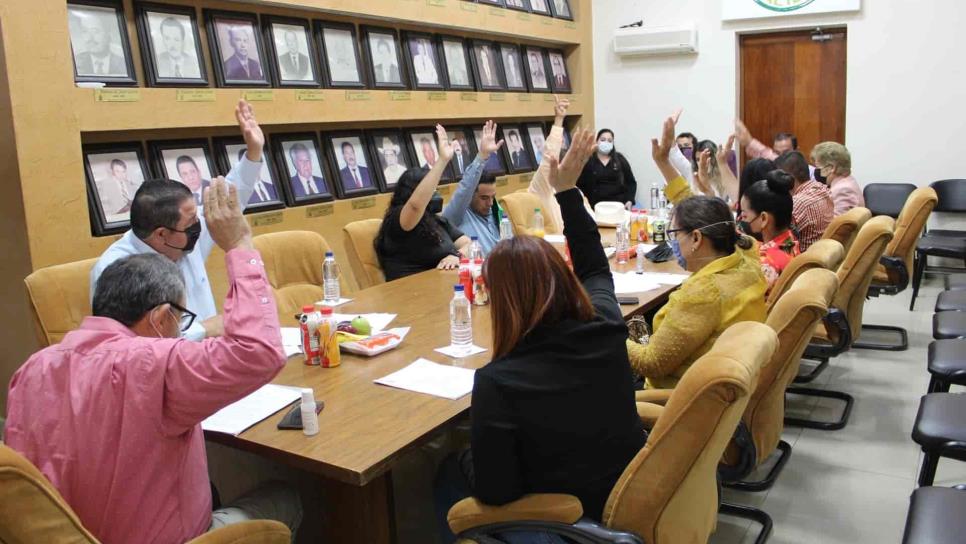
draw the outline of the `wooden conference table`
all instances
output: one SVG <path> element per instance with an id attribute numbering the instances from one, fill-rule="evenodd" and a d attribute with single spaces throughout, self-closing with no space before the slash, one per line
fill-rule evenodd
<path id="1" fill-rule="evenodd" d="M 472 396 L 468 395 L 455 401 L 379 385 L 372 382 L 404 367 L 421 357 L 440 363 L 477 369 L 491 361 L 491 351 L 460 359 L 452 359 L 433 350 L 449 344 L 448 306 L 456 279 L 456 272 L 432 270 L 354 293 L 353 301 L 337 308 L 341 314 L 385 312 L 398 314 L 389 327 L 410 326 L 411 330 L 400 347 L 372 358 L 343 354 L 341 366 L 332 369 L 305 366 L 301 355 L 292 357 L 273 383 L 314 389 L 316 399 L 324 401 L 325 407 L 319 418 L 320 434 L 309 438 L 296 431 L 279 431 L 276 426 L 286 410 L 280 411 L 236 437 L 219 433 L 207 433 L 206 438 L 225 445 L 255 453 L 272 460 L 320 475 L 327 481 L 326 492 L 338 496 L 324 514 L 337 525 L 326 532 L 337 532 L 338 542 L 382 543 L 395 541 L 390 473 L 395 461 L 408 451 L 432 439 L 450 423 L 467 414 Z M 642 314 L 663 304 L 675 286 L 664 286 L 638 294 L 639 304 L 621 306 L 625 317 Z M 472 307 L 474 344 L 491 349 L 490 306 Z M 647 263 L 647 272 L 682 272 L 675 262 Z M 612 269 L 617 272 L 634 270 L 634 262 L 619 266 L 612 258 Z"/>

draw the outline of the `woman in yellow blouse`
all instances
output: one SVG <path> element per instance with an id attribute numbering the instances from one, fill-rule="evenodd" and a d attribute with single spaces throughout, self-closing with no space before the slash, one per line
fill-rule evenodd
<path id="1" fill-rule="evenodd" d="M 756 254 L 752 252 L 750 238 L 739 236 L 731 211 L 725 202 L 714 197 L 691 196 L 687 184 L 668 160 L 670 148 L 674 143 L 674 120 L 668 119 L 660 142 L 652 139 L 652 151 L 655 163 L 669 181 L 667 191 L 668 197 L 677 200 L 667 237 L 679 264 L 692 273 L 654 318 L 652 335 L 647 346 L 628 341 L 628 351 L 632 367 L 645 379 L 648 388 L 672 388 L 695 360 L 708 351 L 720 334 L 732 324 L 743 321 L 765 322 L 766 314 L 764 299 L 766 285 Z"/>

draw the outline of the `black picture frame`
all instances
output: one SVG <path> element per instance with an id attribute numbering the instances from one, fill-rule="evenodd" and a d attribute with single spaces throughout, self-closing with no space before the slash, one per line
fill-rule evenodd
<path id="1" fill-rule="evenodd" d="M 484 165 L 484 174 L 492 174 L 496 176 L 504 175 L 508 173 L 508 169 L 506 161 L 502 152 L 499 151 L 492 154 Z M 482 136 L 482 127 L 466 127 L 471 130 L 474 137 L 474 144 L 478 150 Z"/>
<path id="2" fill-rule="evenodd" d="M 71 55 L 75 83 L 101 83 L 112 86 L 137 86 L 137 81 L 122 0 L 71 0 L 67 2 L 68 24 L 68 35 L 71 46 Z M 93 56 L 86 51 L 76 52 L 74 32 L 87 34 L 99 28 L 105 35 L 116 28 L 112 25 L 106 29 L 112 22 L 116 25 L 119 41 L 120 54 L 109 49 L 112 44 L 108 43 L 108 74 L 95 74 L 95 62 Z M 97 10 L 113 10 L 113 21 L 97 20 L 90 14 L 82 18 L 79 12 L 85 8 Z M 83 28 L 88 21 L 96 23 L 87 29 Z M 109 20 L 108 14 L 104 11 L 101 18 Z M 124 75 L 119 75 L 122 67 L 125 71 Z M 88 40 L 92 42 L 97 38 L 92 36 Z"/>
<path id="3" fill-rule="evenodd" d="M 528 87 L 530 93 L 548 93 L 552 92 L 550 84 L 550 69 L 548 56 L 546 50 L 541 47 L 528 45 L 523 47 L 524 69 Z M 536 56 L 535 62 L 541 72 L 535 72 L 533 65 L 535 60 L 531 57 Z M 542 74 L 542 80 L 536 76 Z"/>
<path id="4" fill-rule="evenodd" d="M 272 152 L 275 158 L 280 181 L 283 188 L 288 206 L 297 206 L 320 202 L 332 201 L 335 197 L 331 181 L 333 178 L 328 174 L 331 170 L 327 168 L 325 158 L 320 147 L 317 134 L 313 132 L 301 132 L 297 133 L 273 134 L 270 139 Z M 319 192 L 315 194 L 307 195 L 301 185 L 296 185 L 297 171 L 292 158 L 299 151 L 291 148 L 296 144 L 301 144 L 310 155 L 314 151 L 317 162 L 313 166 L 317 166 L 318 170 L 312 169 L 313 180 Z M 317 171 L 321 174 L 321 180 L 315 175 Z"/>
<path id="5" fill-rule="evenodd" d="M 529 13 L 531 10 L 531 4 L 530 0 L 505 0 L 505 7 L 510 10 L 520 11 Z"/>
<path id="6" fill-rule="evenodd" d="M 505 0 L 476 0 L 477 3 L 505 8 L 506 7 Z"/>
<path id="7" fill-rule="evenodd" d="M 285 204 L 284 193 L 277 172 L 273 167 L 272 157 L 268 150 L 263 150 L 262 159 L 263 163 L 262 174 L 256 187 L 244 208 L 244 214 L 256 213 L 282 208 Z M 213 146 L 219 175 L 226 176 L 240 160 L 239 154 L 247 153 L 247 145 L 241 136 L 213 137 Z M 267 174 L 268 180 L 263 179 Z"/>
<path id="8" fill-rule="evenodd" d="M 134 6 L 136 13 L 137 29 L 144 72 L 149 86 L 156 87 L 175 86 L 179 87 L 208 86 L 208 79 L 195 7 L 161 4 L 150 2 L 136 2 Z M 160 51 L 161 44 L 156 44 L 154 39 L 156 35 L 152 27 L 152 14 L 168 15 L 159 24 L 157 34 L 161 35 L 163 42 L 166 28 L 175 25 L 181 29 L 182 55 L 194 61 L 196 65 L 185 67 L 190 75 L 179 77 L 169 72 L 179 69 L 168 51 Z M 190 55 L 183 50 L 189 36 L 193 40 L 194 56 Z M 190 26 L 190 32 L 184 29 L 182 18 L 187 18 L 187 22 Z"/>
<path id="9" fill-rule="evenodd" d="M 202 197 L 204 188 L 208 187 L 217 173 L 212 157 L 210 144 L 207 138 L 197 139 L 164 140 L 147 142 L 153 169 L 156 177 L 174 180 L 183 183 L 192 191 L 197 205 L 202 206 Z M 199 177 L 199 187 L 196 191 L 184 181 L 184 176 L 179 167 L 181 156 L 189 156 Z M 199 157 L 188 154 L 170 154 L 166 152 L 176 150 L 202 149 L 204 162 L 199 165 Z M 167 161 L 174 159 L 173 169 L 168 168 Z M 207 179 L 202 168 L 207 169 Z M 191 170 L 186 170 L 189 174 Z"/>
<path id="10" fill-rule="evenodd" d="M 503 147 L 504 157 L 506 161 L 508 172 L 512 174 L 535 171 L 538 165 L 534 162 L 534 157 L 533 153 L 529 148 L 528 138 L 525 137 L 525 132 L 522 125 L 512 123 L 510 124 L 501 124 L 498 129 L 500 134 L 500 138 L 506 142 Z M 520 147 L 517 149 L 513 149 L 514 145 L 512 135 L 516 131 Z M 517 152 L 521 153 L 518 160 L 519 164 L 514 161 L 514 154 Z"/>
<path id="11" fill-rule="evenodd" d="M 267 87 L 271 85 L 268 69 L 266 65 L 267 56 L 262 41 L 262 33 L 257 14 L 252 13 L 205 9 L 204 13 L 213 69 L 217 87 Z M 250 36 L 257 59 L 252 59 L 250 53 L 246 57 L 245 64 L 237 57 L 237 53 L 226 57 L 221 45 L 223 36 L 220 32 L 220 24 L 229 21 L 246 24 L 246 39 Z M 230 40 L 231 32 L 229 28 L 225 37 Z M 247 76 L 245 74 L 247 64 Z"/>
<path id="12" fill-rule="evenodd" d="M 317 51 L 317 45 L 313 33 L 311 23 L 308 19 L 277 16 L 273 15 L 263 15 L 262 19 L 264 39 L 269 59 L 270 72 L 274 86 L 284 88 L 321 88 L 324 80 L 323 72 Z M 305 52 L 303 53 L 296 42 L 296 59 L 285 58 L 285 52 L 280 52 L 276 37 L 276 26 L 297 27 L 301 30 L 304 41 Z M 282 29 L 287 48 L 292 46 L 287 41 L 288 32 L 298 33 L 291 29 Z M 295 72 L 306 72 L 305 76 L 309 77 L 292 78 L 288 76 Z"/>
<path id="13" fill-rule="evenodd" d="M 542 163 L 544 147 L 549 132 L 543 123 L 537 122 L 529 122 L 523 124 L 523 134 L 528 143 L 530 152 L 535 164 L 536 168 Z M 536 139 L 534 131 L 539 131 L 539 139 Z"/>
<path id="14" fill-rule="evenodd" d="M 324 69 L 326 86 L 333 88 L 363 89 L 367 87 L 366 75 L 362 68 L 361 59 L 359 51 L 356 28 L 354 24 L 317 20 L 314 23 L 314 28 Z M 357 79 L 353 80 L 341 79 L 342 74 L 340 70 L 333 72 L 333 66 L 329 54 L 335 52 L 329 50 L 326 41 L 326 32 L 349 32 L 349 43 L 345 44 L 351 48 Z"/>
<path id="15" fill-rule="evenodd" d="M 573 92 L 572 82 L 566 62 L 566 56 L 562 50 L 556 49 L 547 49 L 548 61 L 547 63 L 549 68 L 547 73 L 550 79 L 551 88 L 554 93 L 569 94 Z M 563 84 L 558 83 L 557 79 L 557 75 L 554 71 L 554 58 L 559 55 L 561 65 L 563 69 L 565 78 Z"/>
<path id="16" fill-rule="evenodd" d="M 440 90 L 445 89 L 445 76 L 443 72 L 443 64 L 440 60 L 440 55 L 434 38 L 432 34 L 420 32 L 404 31 L 402 35 L 402 41 L 404 48 L 406 64 L 413 89 L 422 90 Z M 423 81 L 417 61 L 415 57 L 416 51 L 414 47 L 417 41 L 424 46 L 424 53 L 431 56 L 432 67 L 435 75 L 435 82 L 430 81 L 427 73 L 427 81 Z"/>
<path id="17" fill-rule="evenodd" d="M 552 17 L 573 21 L 574 19 L 573 10 L 569 0 L 548 0 L 552 13 Z"/>
<path id="18" fill-rule="evenodd" d="M 474 73 L 479 91 L 502 91 L 506 90 L 505 80 L 499 46 L 496 42 L 473 39 L 471 43 L 471 59 Z M 482 66 L 484 49 L 487 53 L 489 72 Z"/>
<path id="19" fill-rule="evenodd" d="M 410 147 L 402 131 L 398 129 L 374 129 L 366 131 L 370 155 L 373 159 L 373 165 L 379 165 L 379 168 L 375 168 L 377 178 L 381 192 L 392 192 L 395 188 L 399 178 L 405 171 L 417 165 L 410 152 Z M 397 159 L 396 165 L 400 167 L 390 170 L 391 164 L 386 156 L 387 146 L 389 151 L 394 151 Z"/>
<path id="20" fill-rule="evenodd" d="M 431 165 L 424 154 L 422 147 L 422 138 L 428 137 L 433 146 L 432 149 L 436 155 L 436 160 L 439 159 L 438 143 L 435 134 L 435 128 L 427 127 L 408 128 L 404 133 L 405 139 L 410 151 L 415 165 L 426 170 L 430 169 Z M 451 183 L 456 180 L 452 169 L 452 165 L 447 165 L 441 177 L 441 183 Z M 421 143 L 417 144 L 417 137 Z"/>
<path id="21" fill-rule="evenodd" d="M 520 46 L 516 44 L 504 43 L 499 43 L 499 49 L 501 64 L 503 65 L 504 79 L 506 90 L 516 92 L 528 92 L 528 80 L 524 73 L 523 52 Z M 512 62 L 515 57 L 515 64 Z M 516 73 L 512 78 L 515 69 Z"/>
<path id="22" fill-rule="evenodd" d="M 447 127 L 448 136 L 451 143 L 459 142 L 459 147 L 461 151 L 457 153 L 454 147 L 454 155 L 450 163 L 451 169 L 456 180 L 461 180 L 466 170 L 477 156 L 478 151 L 478 147 L 472 127 L 465 126 Z M 462 162 L 461 164 L 460 159 L 457 155 L 461 155 Z"/>
<path id="23" fill-rule="evenodd" d="M 322 133 L 322 138 L 331 168 L 333 174 L 331 178 L 337 195 L 340 199 L 352 198 L 374 194 L 379 190 L 378 181 L 373 168 L 374 163 L 368 149 L 363 131 L 359 130 L 348 130 Z M 363 187 L 354 187 L 355 181 L 350 172 L 348 163 L 345 158 L 345 152 L 343 148 L 347 145 L 352 147 L 356 162 L 358 181 Z M 343 162 L 346 166 L 342 167 Z"/>
<path id="24" fill-rule="evenodd" d="M 99 236 L 116 234 L 126 231 L 130 225 L 129 215 L 130 204 L 139 185 L 152 177 L 141 142 L 122 142 L 105 144 L 88 144 L 82 146 L 92 235 Z M 105 166 L 113 178 L 114 168 L 113 160 L 124 161 L 125 173 L 131 172 L 128 163 L 131 159 L 130 154 L 134 154 L 133 159 L 137 164 L 141 174 L 141 179 L 136 186 L 131 182 L 125 189 L 130 200 L 124 198 L 120 189 L 110 194 L 121 207 L 114 210 L 106 210 L 104 185 L 101 181 L 108 182 Z M 92 157 L 103 155 L 96 164 L 92 164 Z M 118 197 L 128 200 L 126 206 L 121 203 Z"/>
<path id="25" fill-rule="evenodd" d="M 360 27 L 363 51 L 367 73 L 372 88 L 379 89 L 409 89 L 409 81 L 405 63 L 403 59 L 400 40 L 397 31 L 393 28 L 364 25 Z M 391 36 L 391 43 L 395 53 L 396 64 L 389 66 L 390 80 L 392 76 L 392 69 L 395 68 L 398 82 L 386 81 L 380 81 L 382 69 L 376 70 L 376 59 L 382 55 L 379 51 L 372 51 L 372 36 L 381 36 L 387 41 Z"/>
<path id="26" fill-rule="evenodd" d="M 477 89 L 473 72 L 473 67 L 467 39 L 459 37 L 446 35 L 437 35 L 438 56 L 442 65 L 442 70 L 446 84 L 446 88 L 451 90 L 474 91 Z M 465 70 L 465 78 L 455 77 L 451 70 L 461 68 L 452 63 L 447 55 L 447 44 L 455 44 L 459 46 L 463 65 L 462 69 Z M 458 81 L 463 78 L 465 82 Z M 457 76 L 460 72 L 456 72 Z"/>
<path id="27" fill-rule="evenodd" d="M 532 13 L 549 17 L 552 17 L 552 13 L 550 5 L 553 0 L 529 0 L 531 10 L 531 14 Z"/>

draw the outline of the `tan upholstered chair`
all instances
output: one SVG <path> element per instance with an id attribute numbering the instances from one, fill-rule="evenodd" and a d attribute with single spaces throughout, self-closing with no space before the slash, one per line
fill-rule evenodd
<path id="1" fill-rule="evenodd" d="M 827 270 L 836 271 L 844 258 L 845 252 L 842 244 L 835 240 L 829 239 L 824 239 L 816 242 L 806 251 L 792 259 L 781 274 L 770 292 L 766 302 L 766 306 L 769 312 L 779 299 L 796 281 L 799 276 L 810 270 L 818 268 Z"/>
<path id="2" fill-rule="evenodd" d="M 26 459 L 10 448 L 0 444 L 0 542 L 7 544 L 29 544 L 48 543 L 95 544 L 99 541 L 84 527 L 76 514 L 41 472 Z M 250 521 L 209 532 L 192 540 L 188 544 L 290 544 L 291 532 L 284 524 L 274 521 Z"/>
<path id="3" fill-rule="evenodd" d="M 385 283 L 385 278 L 374 246 L 374 242 L 382 223 L 382 219 L 367 219 L 346 224 L 343 229 L 344 239 L 344 244 L 352 271 L 358 285 L 362 289 Z"/>
<path id="4" fill-rule="evenodd" d="M 649 544 L 705 543 L 715 528 L 718 503 L 716 477 L 717 465 L 738 424 L 756 384 L 761 366 L 772 357 L 777 346 L 777 337 L 771 328 L 761 323 L 743 322 L 729 327 L 717 340 L 710 351 L 698 359 L 682 377 L 652 429 L 646 445 L 631 461 L 612 490 L 603 513 L 602 525 L 610 530 L 634 533 Z M 579 500 L 571 495 L 528 495 L 501 507 L 486 506 L 473 498 L 463 500 L 449 511 L 449 523 L 454 532 L 472 541 L 485 535 L 512 529 L 514 521 L 539 520 L 540 524 L 529 528 L 569 534 L 582 531 L 592 523 L 580 519 L 582 510 Z"/>
<path id="5" fill-rule="evenodd" d="M 320 234 L 310 231 L 286 231 L 260 235 L 253 238 L 253 244 L 262 256 L 269 282 L 273 288 L 281 325 L 291 327 L 298 326 L 294 316 L 299 313 L 304 305 L 310 305 L 323 299 L 323 289 L 322 266 L 325 253 L 331 250 L 329 245 Z"/>
<path id="6" fill-rule="evenodd" d="M 518 191 L 506 195 L 499 200 L 500 207 L 505 210 L 513 225 L 514 233 L 518 235 L 523 234 L 529 234 L 535 209 L 543 207 L 542 203 L 537 195 L 524 191 Z"/>
<path id="7" fill-rule="evenodd" d="M 38 269 L 25 278 L 26 289 L 30 303 L 36 334 L 40 347 L 45 347 L 57 343 L 69 332 L 77 328 L 84 318 L 91 315 L 91 300 L 90 273 L 98 259 L 90 259 Z"/>
<path id="8" fill-rule="evenodd" d="M 867 208 L 861 207 L 857 207 L 841 215 L 834 217 L 822 235 L 822 239 L 834 239 L 842 244 L 847 253 L 859 230 L 872 216 L 871 212 Z"/>

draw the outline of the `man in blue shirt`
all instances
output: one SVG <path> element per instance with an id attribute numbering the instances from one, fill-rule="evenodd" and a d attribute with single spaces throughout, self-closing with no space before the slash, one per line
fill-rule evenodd
<path id="1" fill-rule="evenodd" d="M 131 205 L 131 229 L 105 251 L 91 271 L 90 290 L 92 300 L 98 278 L 111 263 L 128 255 L 148 253 L 160 254 L 177 263 L 185 282 L 187 309 L 197 315 L 195 322 L 183 335 L 190 340 L 200 341 L 209 336 L 220 336 L 223 331 L 222 317 L 218 315 L 204 263 L 215 245 L 201 216 L 204 209 L 197 206 L 190 190 L 178 182 L 167 180 L 152 180 L 142 184 Z M 262 154 L 265 138 L 251 107 L 246 101 L 240 99 L 235 115 L 247 146 L 246 156 L 234 166 L 226 177 L 237 187 L 237 195 L 242 210 L 248 204 L 262 170 Z"/>
<path id="2" fill-rule="evenodd" d="M 465 169 L 463 176 L 454 195 L 442 212 L 443 217 L 468 236 L 477 238 L 480 245 L 485 253 L 489 253 L 500 240 L 499 227 L 499 219 L 497 211 L 495 179 L 491 173 L 483 177 L 484 167 L 491 154 L 497 152 L 504 143 L 503 139 L 496 143 L 497 125 L 491 120 L 484 125 L 477 156 Z"/>

